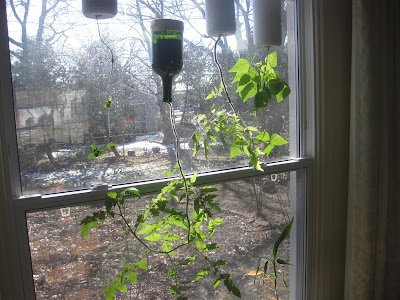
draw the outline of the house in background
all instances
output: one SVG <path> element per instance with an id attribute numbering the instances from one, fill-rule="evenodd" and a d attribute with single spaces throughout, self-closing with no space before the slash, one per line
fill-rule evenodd
<path id="1" fill-rule="evenodd" d="M 15 100 L 16 128 L 18 132 L 18 141 L 19 145 L 34 143 L 47 143 L 51 141 L 60 144 L 80 144 L 85 143 L 85 135 L 89 133 L 89 128 L 88 117 L 82 109 L 82 105 L 85 98 L 86 91 L 84 90 L 61 92 L 54 89 L 49 91 L 16 91 L 14 95 Z M 129 106 L 132 111 L 132 118 L 126 119 L 120 118 L 118 121 L 125 127 L 132 127 L 130 131 L 135 134 L 154 132 L 158 130 L 158 116 L 159 112 L 156 96 L 143 91 L 137 91 L 133 99 L 129 99 Z"/>

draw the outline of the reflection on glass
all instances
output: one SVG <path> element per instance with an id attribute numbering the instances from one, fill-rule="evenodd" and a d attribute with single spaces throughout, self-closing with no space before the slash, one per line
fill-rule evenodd
<path id="1" fill-rule="evenodd" d="M 151 70 L 151 39 L 148 31 L 152 19 L 161 17 L 182 20 L 185 24 L 185 40 L 183 44 L 183 69 L 175 78 L 173 102 L 178 132 L 181 138 L 181 151 L 184 167 L 187 172 L 204 171 L 238 166 L 246 164 L 244 156 L 229 160 L 229 149 L 222 143 L 212 144 L 208 162 L 200 153 L 196 158 L 192 158 L 193 145 L 191 138 L 195 128 L 195 115 L 210 112 L 212 103 L 204 99 L 216 85 L 220 84 L 218 73 L 211 56 L 213 40 L 206 36 L 206 28 L 199 1 L 147 1 L 119 1 L 120 13 L 112 19 L 99 21 L 100 32 L 103 40 L 113 51 L 115 59 L 111 75 L 111 59 L 109 49 L 100 41 L 96 21 L 85 18 L 81 11 L 81 3 L 77 1 L 50 0 L 46 1 L 32 0 L 28 4 L 7 2 L 17 133 L 23 194 L 47 193 L 88 188 L 92 183 L 103 182 L 113 184 L 158 178 L 175 164 L 173 149 L 174 145 L 167 107 L 162 101 L 162 86 L 160 78 Z M 251 35 L 252 17 L 251 8 L 238 11 L 237 34 L 226 39 L 218 49 L 218 56 L 228 83 L 232 81 L 232 73 L 227 72 L 235 63 L 239 57 L 262 60 L 267 52 L 255 50 Z M 289 138 L 288 101 L 278 104 L 272 100 L 269 108 L 256 116 L 250 113 L 242 114 L 244 118 L 256 122 L 256 126 Z M 286 80 L 288 76 L 287 61 L 288 43 L 284 29 L 284 45 L 277 51 L 281 77 Z M 235 93 L 236 87 L 229 84 L 229 90 L 235 104 L 241 112 L 252 109 L 251 101 L 243 103 Z M 87 159 L 92 152 L 91 144 L 107 152 L 96 159 Z M 273 151 L 271 159 L 288 156 L 288 146 Z M 286 28 L 286 6 L 285 1 L 282 5 L 282 25 Z M 104 103 L 112 95 L 109 120 Z M 110 127 L 110 141 L 116 145 L 115 149 L 108 149 L 108 131 Z M 241 6 L 251 5 L 249 1 L 240 0 Z"/>
<path id="2" fill-rule="evenodd" d="M 63 217 L 59 209 L 43 212 L 27 213 L 32 262 L 37 299 L 106 299 L 97 295 L 117 276 L 124 264 L 136 260 L 145 249 L 135 241 L 120 228 L 124 225 L 118 220 L 106 220 L 104 224 L 100 224 L 97 230 L 91 230 L 86 238 L 82 241 L 79 223 L 87 215 L 91 214 L 94 207 L 70 207 L 70 218 Z M 276 174 L 275 181 L 271 181 L 271 175 L 215 185 L 219 190 L 218 201 L 222 210 L 221 218 L 225 221 L 217 229 L 213 239 L 220 247 L 216 253 L 209 252 L 209 258 L 216 261 L 221 258 L 228 260 L 223 270 L 230 273 L 241 291 L 242 299 L 267 299 L 267 293 L 259 279 L 254 284 L 254 275 L 245 275 L 257 269 L 257 259 L 263 256 L 271 256 L 274 243 L 290 219 L 289 202 L 289 173 Z M 169 268 L 167 259 L 161 255 L 153 254 L 147 260 L 150 269 L 139 274 L 138 284 L 129 286 L 127 294 L 120 294 L 118 299 L 174 299 L 169 293 L 171 281 L 167 274 Z M 232 299 L 223 285 L 214 290 L 212 286 L 215 280 L 212 276 L 208 276 L 195 283 L 185 286 L 184 293 L 192 299 Z M 125 213 L 128 217 L 129 221 L 133 222 L 137 213 L 150 201 L 152 197 L 144 197 L 139 204 L 137 198 L 127 202 Z M 179 274 L 188 280 L 193 280 L 195 275 L 204 266 L 200 259 L 196 260 L 189 269 Z M 281 244 L 279 249 L 280 257 L 289 259 L 289 238 Z M 289 266 L 278 266 L 278 275 L 289 283 Z M 184 251 L 176 251 L 174 259 L 181 261 L 194 254 Z M 279 295 L 281 299 L 289 299 L 289 293 L 281 283 L 279 284 Z"/>

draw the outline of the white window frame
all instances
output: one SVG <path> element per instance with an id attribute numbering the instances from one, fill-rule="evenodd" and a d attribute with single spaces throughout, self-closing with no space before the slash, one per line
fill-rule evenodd
<path id="1" fill-rule="evenodd" d="M 298 49 L 292 48 L 297 58 L 295 64 L 299 74 L 291 74 L 291 81 L 297 85 L 297 101 L 292 101 L 290 108 L 291 118 L 298 119 L 297 126 L 291 127 L 291 135 L 298 143 L 291 143 L 291 153 L 296 153 L 296 158 L 270 163 L 264 166 L 264 172 L 255 171 L 247 167 L 206 173 L 198 175 L 198 184 L 205 183 L 209 184 L 254 176 L 260 176 L 274 173 L 304 170 L 305 191 L 303 185 L 294 184 L 297 178 L 291 178 L 291 196 L 303 193 L 305 197 L 299 201 L 291 201 L 291 211 L 295 211 L 295 229 L 291 235 L 291 259 L 296 265 L 295 272 L 291 272 L 292 291 L 290 296 L 291 300 L 302 300 L 311 299 L 311 283 L 308 279 L 307 271 L 312 263 L 312 241 L 308 232 L 311 232 L 313 215 L 314 175 L 313 159 L 314 155 L 314 140 L 315 132 L 314 123 L 313 50 L 313 39 L 312 0 L 299 1 L 293 0 L 288 0 L 288 5 L 293 5 L 297 13 L 297 20 L 292 25 L 288 24 L 288 29 L 293 30 L 292 34 L 297 33 L 296 37 Z M 0 188 L 4 188 L 6 196 L 1 202 L 0 208 L 4 207 L 10 211 L 0 211 L 0 217 L 4 218 L 6 214 L 10 224 L 10 239 L 8 249 L 17 253 L 17 271 L 15 284 L 19 286 L 21 299 L 35 299 L 35 295 L 26 219 L 26 212 L 45 210 L 62 207 L 86 204 L 105 200 L 107 191 L 118 190 L 134 185 L 143 194 L 156 193 L 166 180 L 152 180 L 137 184 L 111 186 L 104 190 L 87 190 L 45 195 L 22 196 L 17 151 L 17 141 L 15 127 L 8 124 L 15 124 L 8 42 L 8 36 L 6 19 L 6 1 L 1 0 L 0 5 L 0 116 L 1 149 L 4 167 L 0 172 L 4 172 L 5 182 L 0 182 Z M 2 300 L 2 295 L 0 290 L 0 300 Z"/>

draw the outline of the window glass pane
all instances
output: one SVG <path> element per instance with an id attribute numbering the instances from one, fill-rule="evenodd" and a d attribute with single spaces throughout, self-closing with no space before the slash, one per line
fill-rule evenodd
<path id="1" fill-rule="evenodd" d="M 203 14 L 204 2 L 199 0 L 131 1 L 118 0 L 119 14 L 114 18 L 97 22 L 82 15 L 80 1 L 34 0 L 29 1 L 9 0 L 7 5 L 17 133 L 23 193 L 27 194 L 55 192 L 88 188 L 93 183 L 103 182 L 113 184 L 158 178 L 175 164 L 174 140 L 169 119 L 168 106 L 161 101 L 162 90 L 160 78 L 152 72 L 150 60 L 151 55 L 149 30 L 151 19 L 164 17 L 183 20 L 185 24 L 184 39 L 184 68 L 175 79 L 173 102 L 177 127 L 181 140 L 181 158 L 187 172 L 211 170 L 246 165 L 245 155 L 229 160 L 229 149 L 224 140 L 211 145 L 208 162 L 204 157 L 204 148 L 195 159 L 191 156 L 194 146 L 191 138 L 196 126 L 195 116 L 204 113 L 210 115 L 212 100 L 204 100 L 214 87 L 220 84 L 217 67 L 213 64 L 212 51 L 215 39 L 208 37 Z M 218 57 L 223 69 L 231 96 L 239 111 L 249 111 L 253 106 L 252 99 L 244 103 L 236 93 L 236 84 L 230 84 L 234 74 L 227 72 L 239 58 L 263 60 L 268 51 L 255 50 L 252 38 L 252 12 L 251 1 L 236 0 L 237 34 L 221 39 L 218 49 Z M 277 133 L 289 141 L 289 122 L 296 122 L 289 118 L 289 102 L 287 98 L 279 103 L 273 98 L 269 106 L 255 117 L 253 113 L 242 113 L 243 119 L 271 133 Z M 288 45 L 295 45 L 287 36 L 286 1 L 282 2 L 282 24 L 283 44 L 278 50 L 278 68 L 282 79 L 288 80 L 288 52 Z M 284 145 L 273 150 L 269 159 L 281 159 L 289 156 L 289 145 Z M 104 150 L 107 153 L 97 158 L 87 158 L 93 152 L 92 145 Z M 103 106 L 110 96 L 113 100 L 109 108 Z M 115 150 L 107 147 L 110 142 L 116 145 Z M 216 104 L 223 104 L 221 97 Z"/>
<path id="2" fill-rule="evenodd" d="M 34 280 L 37 299 L 102 299 L 106 298 L 98 296 L 108 283 L 113 281 L 126 263 L 134 263 L 145 250 L 139 243 L 121 229 L 124 223 L 119 219 L 108 219 L 95 230 L 91 230 L 86 238 L 82 241 L 79 223 L 87 215 L 91 214 L 97 207 L 91 206 L 81 206 L 38 212 L 27 213 L 27 221 Z M 272 257 L 273 245 L 290 219 L 290 205 L 289 196 L 292 190 L 290 180 L 296 172 L 276 174 L 224 183 L 215 186 L 220 190 L 216 202 L 220 204 L 222 211 L 221 217 L 224 223 L 217 228 L 212 241 L 219 245 L 219 249 L 210 251 L 208 255 L 213 262 L 222 258 L 227 261 L 227 265 L 222 267 L 223 272 L 230 273 L 240 289 L 243 299 L 267 299 L 268 294 L 262 283 L 262 276 L 258 275 L 254 284 L 254 275 L 259 257 Z M 173 299 L 168 290 L 173 283 L 167 274 L 169 269 L 168 260 L 164 255 L 152 254 L 147 259 L 149 270 L 140 272 L 137 285 L 128 285 L 128 291 L 125 295 L 119 294 L 119 299 Z M 209 275 L 196 282 L 185 285 L 182 292 L 192 299 L 232 299 L 222 283 L 215 291 L 213 287 L 215 276 Z M 128 220 L 135 220 L 136 216 L 151 200 L 151 196 L 145 196 L 141 200 L 133 199 L 126 202 L 125 215 Z M 187 280 L 193 280 L 201 269 L 207 266 L 201 257 L 197 256 L 195 261 L 186 268 L 179 267 L 178 274 Z M 281 279 L 289 283 L 289 266 L 278 265 L 278 291 L 281 299 L 289 299 L 289 293 Z M 290 242 L 294 239 L 288 237 L 279 247 L 278 258 L 290 260 Z M 176 251 L 173 260 L 177 263 L 196 253 L 185 248 Z"/>

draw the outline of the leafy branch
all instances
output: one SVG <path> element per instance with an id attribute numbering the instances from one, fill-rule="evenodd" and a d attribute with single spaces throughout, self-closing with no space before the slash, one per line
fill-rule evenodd
<path id="1" fill-rule="evenodd" d="M 249 159 L 249 166 L 259 171 L 263 171 L 260 162 L 260 157 L 268 157 L 273 149 L 277 146 L 281 146 L 289 143 L 277 133 L 271 135 L 266 131 L 261 130 L 254 126 L 247 126 L 240 115 L 236 111 L 230 98 L 223 80 L 219 88 L 215 87 L 206 98 L 206 100 L 215 99 L 222 96 L 222 90 L 224 90 L 226 96 L 224 104 L 217 108 L 215 103 L 212 105 L 210 118 L 206 114 L 202 114 L 196 117 L 198 128 L 191 137 L 194 144 L 193 156 L 196 156 L 202 145 L 205 150 L 206 159 L 211 148 L 210 145 L 217 142 L 217 135 L 224 134 L 229 145 L 230 157 L 231 159 L 244 153 Z M 254 108 L 250 111 L 256 114 L 258 110 L 267 106 L 271 100 L 272 96 L 276 97 L 278 103 L 290 95 L 290 89 L 286 83 L 279 77 L 279 72 L 274 69 L 277 65 L 277 55 L 275 51 L 266 57 L 265 60 L 257 63 L 251 62 L 245 59 L 239 59 L 235 66 L 228 71 L 237 74 L 231 83 L 237 83 L 237 92 L 244 103 L 254 96 Z M 231 108 L 230 112 L 225 109 L 227 103 Z M 216 59 L 215 53 L 215 62 L 219 65 Z"/>
<path id="2" fill-rule="evenodd" d="M 174 252 L 181 248 L 189 246 L 201 253 L 207 253 L 218 248 L 217 244 L 210 242 L 215 232 L 216 226 L 223 225 L 223 219 L 214 216 L 216 212 L 221 213 L 220 205 L 214 201 L 217 196 L 215 193 L 218 189 L 208 186 L 198 187 L 194 185 L 198 174 L 194 174 L 187 182 L 187 188 L 185 188 L 183 178 L 171 179 L 156 197 L 152 199 L 152 204 L 147 206 L 143 213 L 138 215 L 134 223 L 129 222 L 122 209 L 127 197 L 135 196 L 140 198 L 139 190 L 132 188 L 125 189 L 121 193 L 109 192 L 105 204 L 105 210 L 99 210 L 82 220 L 82 237 L 85 238 L 91 228 L 97 228 L 99 222 L 103 223 L 107 217 L 113 218 L 118 217 L 122 219 L 125 227 L 125 231 L 129 232 L 136 240 L 146 248 L 146 253 L 142 255 L 142 259 L 151 253 L 166 255 L 170 262 L 171 268 L 168 273 L 169 277 L 173 279 L 174 283 L 171 287 L 170 292 L 177 295 L 180 299 L 186 299 L 181 293 L 180 286 L 189 282 L 181 282 L 172 259 Z M 117 290 L 126 292 L 126 282 L 137 283 L 138 269 L 146 270 L 145 265 L 141 260 L 134 265 L 126 264 L 122 273 L 102 292 L 107 294 L 107 299 L 113 299 Z M 180 210 L 167 206 L 172 201 L 180 202 L 190 197 L 193 201 L 193 208 L 189 217 L 187 219 L 185 210 Z M 230 292 L 236 295 L 240 295 L 229 274 L 224 274 L 225 284 Z M 187 266 L 196 256 L 188 258 L 177 266 Z M 174 170 L 164 175 L 172 176 L 179 168 L 176 164 Z M 221 261 L 212 263 L 207 259 L 214 267 L 221 265 Z M 190 238 L 185 239 L 185 230 Z"/>

